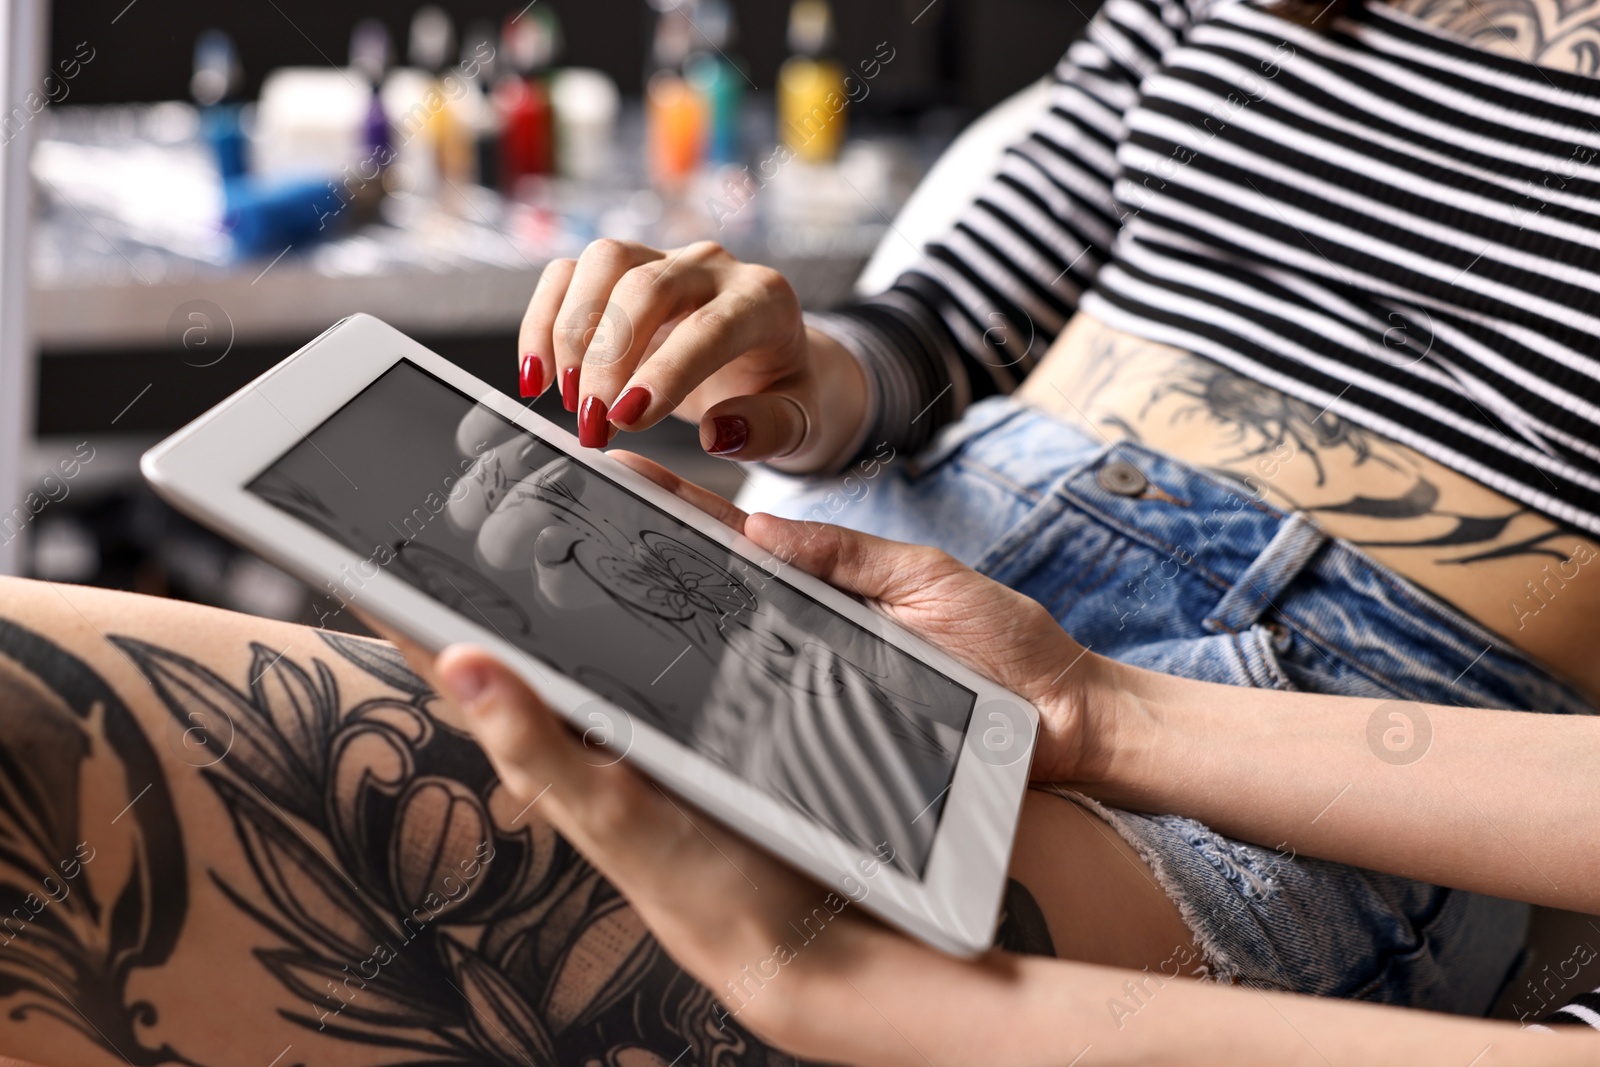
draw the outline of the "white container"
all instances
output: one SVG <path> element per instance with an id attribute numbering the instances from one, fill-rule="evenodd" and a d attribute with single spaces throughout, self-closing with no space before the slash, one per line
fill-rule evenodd
<path id="1" fill-rule="evenodd" d="M 615 82 L 604 72 L 588 68 L 566 68 L 557 73 L 552 80 L 551 102 L 556 124 L 556 149 L 558 170 L 564 176 L 583 181 L 599 179 L 612 165 L 615 134 L 620 104 L 620 94 Z"/>
<path id="2" fill-rule="evenodd" d="M 385 77 L 381 92 L 381 101 L 390 125 L 390 135 L 399 177 L 390 192 L 433 196 L 440 185 L 436 142 L 433 134 L 433 115 L 435 110 L 448 104 L 435 78 L 427 72 L 413 68 L 395 68 Z"/>
<path id="3" fill-rule="evenodd" d="M 269 74 L 262 87 L 251 150 L 252 171 L 265 175 L 316 173 L 334 175 L 358 163 L 363 151 L 362 129 L 370 101 L 370 88 L 360 75 L 338 68 L 284 68 Z"/>

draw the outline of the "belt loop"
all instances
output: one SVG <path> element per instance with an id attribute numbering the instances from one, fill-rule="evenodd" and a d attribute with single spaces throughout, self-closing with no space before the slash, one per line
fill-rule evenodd
<path id="1" fill-rule="evenodd" d="M 1254 625 L 1327 540 L 1327 535 L 1303 512 L 1295 512 L 1286 518 L 1257 558 L 1251 563 L 1222 597 L 1201 625 L 1210 633 L 1237 632 Z"/>

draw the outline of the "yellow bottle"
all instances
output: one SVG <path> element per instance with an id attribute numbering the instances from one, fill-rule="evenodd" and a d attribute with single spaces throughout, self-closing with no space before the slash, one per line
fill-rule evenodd
<path id="1" fill-rule="evenodd" d="M 847 99 L 842 68 L 837 62 L 797 56 L 786 61 L 779 71 L 778 90 L 780 131 L 785 145 L 801 160 L 814 163 L 829 162 L 837 157 L 846 129 Z"/>
<path id="2" fill-rule="evenodd" d="M 439 107 L 432 106 L 434 102 L 430 97 L 430 118 L 428 129 L 436 147 L 439 172 L 445 180 L 458 188 L 477 180 L 474 136 L 474 131 L 464 119 L 462 102 L 450 91 L 456 87 L 442 80 L 434 88 L 439 94 Z M 476 92 L 469 84 L 466 89 Z"/>
<path id="3" fill-rule="evenodd" d="M 822 164 L 836 159 L 846 133 L 848 102 L 843 65 L 825 55 L 832 39 L 832 13 L 826 0 L 798 0 L 791 6 L 788 35 L 790 48 L 795 54 L 780 67 L 777 90 L 779 133 L 786 147 L 800 160 Z"/>

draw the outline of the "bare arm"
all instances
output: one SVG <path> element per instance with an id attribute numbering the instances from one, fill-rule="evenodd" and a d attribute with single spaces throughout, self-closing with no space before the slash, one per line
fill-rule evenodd
<path id="1" fill-rule="evenodd" d="M 1189 815 L 1226 834 L 1333 860 L 1493 895 L 1582 911 L 1600 911 L 1600 838 L 1592 831 L 1600 811 L 1600 719 L 1484 710 L 1220 686 L 1109 664 L 1115 712 L 1094 717 L 1109 732 L 1084 764 L 1094 794 L 1122 806 Z"/>
<path id="2" fill-rule="evenodd" d="M 494 761 L 507 788 L 520 798 L 542 795 L 545 815 L 625 893 L 674 959 L 709 988 L 720 988 L 758 974 L 763 980 L 739 1016 L 754 1032 L 797 1055 L 830 1062 L 907 1067 L 962 1064 L 1230 1065 L 1240 1063 L 1432 1067 L 1591 1063 L 1600 1044 L 1598 1035 L 1519 1032 L 1506 1024 L 1178 980 L 1171 972 L 1131 971 L 993 952 L 970 962 L 942 955 L 845 909 L 814 942 L 795 943 L 793 923 L 824 906 L 831 894 L 709 820 L 689 827 L 680 808 L 623 763 L 598 768 L 581 753 L 581 744 L 516 677 L 479 651 L 457 646 L 440 656 L 435 673 L 466 709 L 465 718 Z M 751 523 L 752 536 L 770 548 L 782 542 L 771 525 Z"/>
<path id="3" fill-rule="evenodd" d="M 861 966 L 848 985 L 834 982 L 803 995 L 793 1009 L 849 1021 L 859 1035 L 877 1033 L 882 1043 L 877 1059 L 856 1055 L 851 1062 L 927 1067 L 927 1063 L 1070 1064 L 1081 1055 L 1083 1064 L 1202 1067 L 1253 1063 L 1308 1067 L 1501 1067 L 1512 1064 L 1593 1063 L 1600 1040 L 1591 1032 L 1554 1034 L 1516 1030 L 1506 1024 L 1359 1003 L 1172 980 L 1071 962 L 995 955 L 972 964 L 934 955 L 901 938 L 857 954 Z M 1138 1003 L 1134 1014 L 1109 1011 L 1110 1003 Z M 889 942 L 890 934 L 875 930 L 880 941 Z M 811 1054 L 826 1059 L 830 1053 L 819 1048 Z M 781 1045 L 788 1034 L 772 1033 Z"/>

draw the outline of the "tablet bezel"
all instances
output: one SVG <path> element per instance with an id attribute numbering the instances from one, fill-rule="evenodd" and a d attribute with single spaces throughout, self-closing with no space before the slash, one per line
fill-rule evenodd
<path id="1" fill-rule="evenodd" d="M 1027 701 L 981 676 L 877 612 L 766 552 L 741 535 L 598 450 L 581 447 L 576 437 L 372 316 L 356 315 L 341 322 L 144 455 L 140 469 L 159 494 L 179 509 L 320 588 L 360 561 L 358 554 L 250 492 L 244 487 L 399 361 L 408 360 L 578 462 L 603 475 L 797 590 L 974 692 L 974 707 L 920 882 L 626 712 L 509 641 L 384 570 L 365 580 L 353 605 L 433 651 L 463 640 L 491 650 L 533 685 L 553 708 L 575 723 L 576 710 L 597 700 L 630 720 L 634 739 L 626 755 L 651 776 L 705 811 L 884 920 L 950 953 L 969 956 L 990 947 L 1037 732 L 1038 713 Z M 977 710 L 998 699 L 1020 710 L 1029 732 L 1001 761 L 986 759 L 976 734 L 993 726 Z"/>

